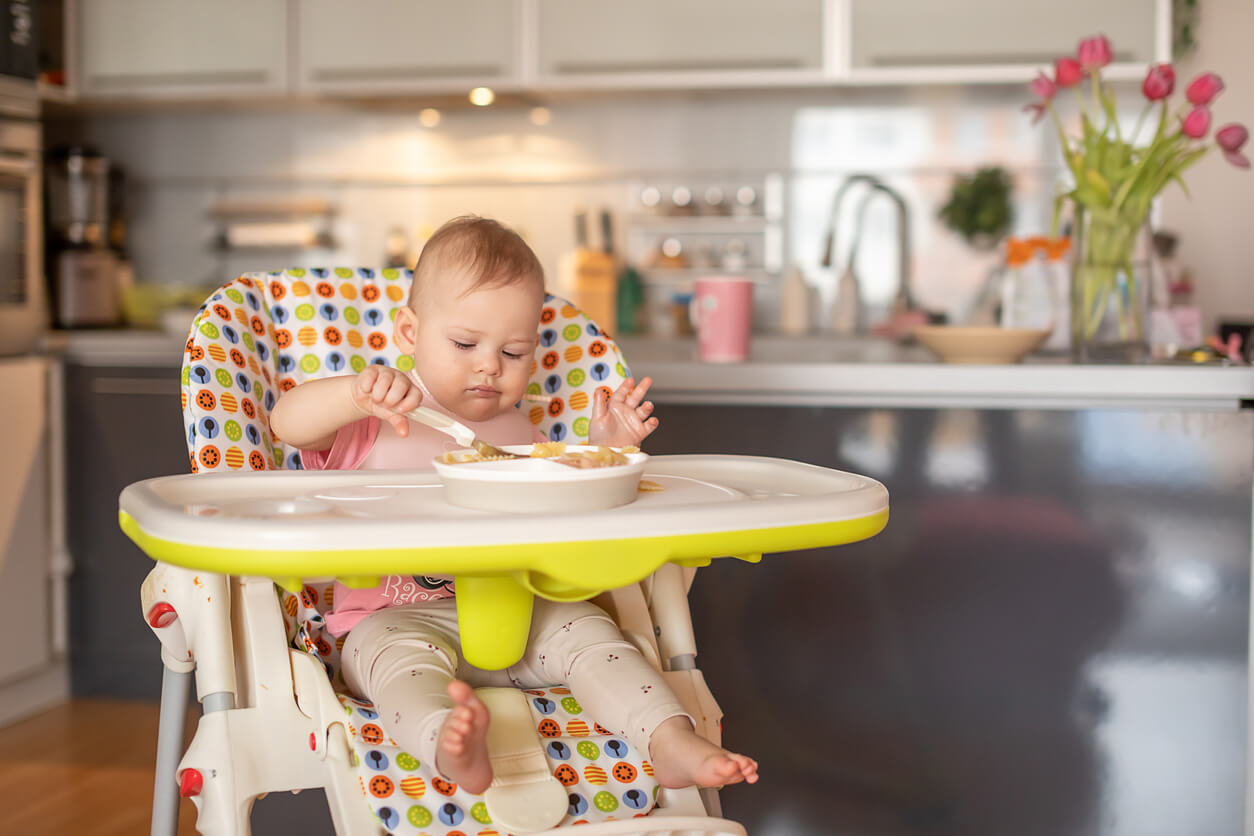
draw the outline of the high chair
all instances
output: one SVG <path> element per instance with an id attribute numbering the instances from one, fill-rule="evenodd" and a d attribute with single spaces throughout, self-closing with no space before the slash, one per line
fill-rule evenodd
<path id="1" fill-rule="evenodd" d="M 645 757 L 587 716 L 562 683 L 525 693 L 507 689 L 479 689 L 494 714 L 489 740 L 496 780 L 483 797 L 469 795 L 385 739 L 370 705 L 343 693 L 338 641 L 322 633 L 333 586 L 330 579 L 283 580 L 279 591 L 271 578 L 224 576 L 157 563 L 141 588 L 143 614 L 162 644 L 163 680 L 152 833 L 172 836 L 177 828 L 178 794 L 193 799 L 203 834 L 248 834 L 252 801 L 270 792 L 324 788 L 335 830 L 341 834 L 442 834 L 470 836 L 565 832 L 571 824 L 588 836 L 744 836 L 744 828 L 720 817 L 715 792 L 659 789 Z M 299 469 L 299 456 L 269 432 L 268 416 L 279 394 L 310 378 L 356 372 L 371 363 L 410 368 L 391 340 L 391 316 L 408 299 L 411 271 L 337 268 L 244 274 L 209 297 L 193 322 L 182 370 L 182 397 L 191 467 L 194 472 Z M 570 303 L 550 295 L 545 302 L 526 411 L 532 422 L 552 440 L 584 441 L 596 390 L 615 388 L 628 374 L 614 342 Z M 696 651 L 685 598 L 694 571 L 668 564 L 640 583 L 598 597 L 623 632 L 666 677 L 705 737 L 718 743 L 720 712 L 694 663 Z M 191 674 L 203 712 L 190 747 L 180 752 Z"/>

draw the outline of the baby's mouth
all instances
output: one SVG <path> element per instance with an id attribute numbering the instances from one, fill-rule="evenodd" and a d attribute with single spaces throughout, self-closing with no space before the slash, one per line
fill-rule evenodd
<path id="1" fill-rule="evenodd" d="M 493 397 L 498 395 L 500 393 L 495 388 L 488 386 L 473 386 L 468 391 L 473 395 L 481 397 Z"/>

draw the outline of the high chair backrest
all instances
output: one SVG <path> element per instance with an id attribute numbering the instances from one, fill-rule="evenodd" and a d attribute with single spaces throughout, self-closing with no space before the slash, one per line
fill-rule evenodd
<path id="1" fill-rule="evenodd" d="M 408 269 L 294 269 L 243 274 L 212 293 L 194 319 L 182 366 L 182 400 L 192 471 L 300 469 L 298 451 L 289 449 L 269 431 L 269 414 L 280 394 L 306 380 L 357 372 L 374 363 L 408 370 L 413 358 L 402 355 L 392 338 L 392 321 L 397 309 L 407 303 L 413 273 Z M 614 341 L 570 302 L 548 295 L 541 316 L 539 343 L 527 394 L 537 399 L 520 405 L 548 439 L 585 442 L 596 390 L 616 388 L 629 374 Z"/>

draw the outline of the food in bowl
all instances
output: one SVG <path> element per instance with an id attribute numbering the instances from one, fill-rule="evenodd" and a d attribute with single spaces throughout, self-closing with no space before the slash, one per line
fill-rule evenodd
<path id="1" fill-rule="evenodd" d="M 564 465 L 581 469 L 598 468 L 625 465 L 630 462 L 629 454 L 640 452 L 639 448 L 633 446 L 616 449 L 604 446 L 590 446 L 583 448 L 568 450 L 565 442 L 540 442 L 532 445 L 527 458 L 551 460 Z M 466 464 L 493 461 L 505 461 L 514 460 L 515 456 L 486 456 L 474 450 L 462 450 L 444 454 L 440 460 L 445 464 Z"/>
<path id="2" fill-rule="evenodd" d="M 636 499 L 641 475 L 648 456 L 636 448 L 614 448 L 546 442 L 538 445 L 506 445 L 503 449 L 520 457 L 486 459 L 472 450 L 458 450 L 435 457 L 433 463 L 443 485 L 447 501 L 455 505 L 482 510 L 513 512 L 554 513 L 602 510 L 626 504 Z"/>

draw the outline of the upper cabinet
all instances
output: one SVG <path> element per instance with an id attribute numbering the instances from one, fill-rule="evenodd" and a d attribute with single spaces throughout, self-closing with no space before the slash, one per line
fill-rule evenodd
<path id="1" fill-rule="evenodd" d="M 717 83 L 719 76 L 742 79 L 753 77 L 768 83 L 771 78 L 820 80 L 824 65 L 824 0 L 676 0 L 536 0 L 535 38 L 536 74 L 541 87 L 552 82 L 562 87 L 574 80 L 596 87 L 599 82 L 633 79 L 650 86 L 696 80 Z"/>
<path id="2" fill-rule="evenodd" d="M 351 4 L 338 0 L 302 0 L 296 6 L 296 83 L 302 91 L 317 92 L 447 91 L 450 87 L 508 83 L 518 77 L 519 29 L 518 4 L 502 0 L 355 0 Z"/>
<path id="3" fill-rule="evenodd" d="M 907 84 L 1025 81 L 1059 55 L 1072 54 L 1080 37 L 1100 32 L 1111 38 L 1117 55 L 1110 77 L 1139 77 L 1148 63 L 1170 58 L 1170 2 L 1164 0 L 725 0 L 212 0 L 68 0 L 71 56 L 77 58 L 76 89 L 84 99 L 213 98 L 243 95 L 348 95 L 463 94 L 479 84 L 507 91 L 797 86 L 810 87 L 887 83 Z"/>
<path id="4" fill-rule="evenodd" d="M 848 0 L 847 35 L 848 77 L 851 81 L 900 80 L 905 81 L 1007 79 L 1051 65 L 1056 58 L 1074 54 L 1080 38 L 1102 33 L 1114 44 L 1116 64 L 1136 65 L 1134 72 L 1143 74 L 1147 63 L 1168 58 L 1159 51 L 1160 36 L 1165 35 L 1168 22 L 1158 20 L 1159 0 L 1030 0 L 1026 3 L 997 0 Z"/>
<path id="5" fill-rule="evenodd" d="M 278 94 L 287 92 L 286 0 L 215 0 L 211 2 L 169 2 L 165 0 L 78 0 L 74 5 L 79 35 L 77 88 L 83 96 L 107 98 L 174 98 Z"/>

